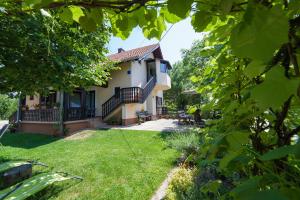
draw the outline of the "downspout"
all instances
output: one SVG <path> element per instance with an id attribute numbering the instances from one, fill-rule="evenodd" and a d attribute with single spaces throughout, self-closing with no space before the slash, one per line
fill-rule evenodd
<path id="1" fill-rule="evenodd" d="M 16 123 L 19 123 L 20 119 L 20 115 L 21 113 L 20 109 L 21 105 L 20 107 L 21 101 L 21 93 L 19 94 L 18 103 L 18 107 L 17 112 Z"/>

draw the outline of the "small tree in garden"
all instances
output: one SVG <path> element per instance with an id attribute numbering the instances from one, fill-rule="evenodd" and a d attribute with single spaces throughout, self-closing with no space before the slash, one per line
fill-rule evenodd
<path id="1" fill-rule="evenodd" d="M 8 119 L 17 109 L 18 104 L 18 100 L 16 98 L 10 97 L 7 95 L 0 94 L 0 120 Z"/>

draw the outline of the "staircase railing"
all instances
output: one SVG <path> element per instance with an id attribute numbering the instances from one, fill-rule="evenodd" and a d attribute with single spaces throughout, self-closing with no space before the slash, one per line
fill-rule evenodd
<path id="1" fill-rule="evenodd" d="M 151 78 L 145 86 L 143 90 L 143 102 L 145 102 L 145 101 L 155 86 L 156 82 L 156 78 L 155 76 Z"/>
<path id="2" fill-rule="evenodd" d="M 147 98 L 155 86 L 156 82 L 156 77 L 152 77 L 147 83 L 144 88 L 136 87 L 123 88 L 121 89 L 119 94 L 115 94 L 102 105 L 102 115 L 103 119 L 106 117 L 117 108 L 122 104 L 137 103 L 144 103 Z"/>

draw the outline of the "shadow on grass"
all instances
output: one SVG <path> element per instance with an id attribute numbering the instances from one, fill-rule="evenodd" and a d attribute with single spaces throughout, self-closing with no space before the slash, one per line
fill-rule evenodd
<path id="1" fill-rule="evenodd" d="M 48 136 L 39 134 L 35 134 L 25 133 L 27 134 L 19 133 L 7 133 L 1 138 L 0 142 L 1 142 L 3 146 L 9 146 L 13 147 L 29 149 L 45 145 L 56 141 L 60 139 L 59 137 Z"/>

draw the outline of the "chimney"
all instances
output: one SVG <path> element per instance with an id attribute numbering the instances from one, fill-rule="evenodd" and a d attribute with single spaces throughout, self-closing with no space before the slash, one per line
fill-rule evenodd
<path id="1" fill-rule="evenodd" d="M 126 51 L 122 48 L 118 48 L 118 53 L 119 53 Z"/>

